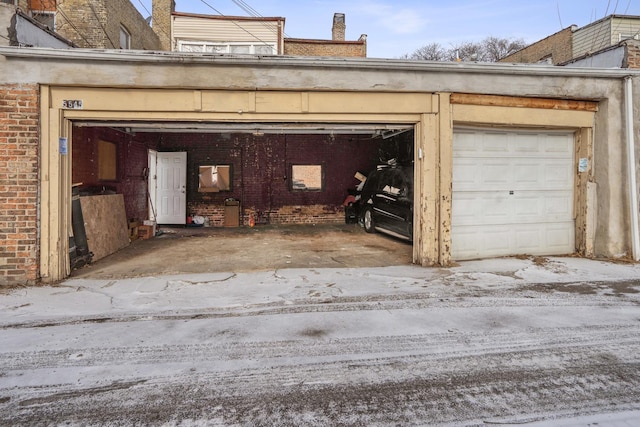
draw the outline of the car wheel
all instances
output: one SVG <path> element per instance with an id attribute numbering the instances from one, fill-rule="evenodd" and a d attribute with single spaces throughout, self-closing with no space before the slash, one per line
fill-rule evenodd
<path id="1" fill-rule="evenodd" d="M 372 209 L 370 208 L 366 208 L 364 212 L 363 217 L 364 228 L 366 232 L 370 233 L 374 233 L 375 231 L 375 225 L 372 213 Z"/>

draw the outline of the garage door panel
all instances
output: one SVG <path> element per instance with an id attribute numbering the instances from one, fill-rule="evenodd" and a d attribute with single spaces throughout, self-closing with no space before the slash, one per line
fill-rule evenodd
<path id="1" fill-rule="evenodd" d="M 575 245 L 575 233 L 573 225 L 573 222 L 564 222 L 566 223 L 547 224 L 545 228 L 545 233 L 546 243 L 549 247 L 556 248 L 557 253 L 563 253 L 562 251 L 566 251 L 567 246 L 571 248 L 571 250 L 565 253 L 573 252 Z"/>
<path id="2" fill-rule="evenodd" d="M 460 226 L 457 231 L 456 252 L 461 259 L 473 259 L 488 256 L 495 256 L 509 250 L 510 245 L 509 241 L 512 237 L 510 228 L 502 226 L 493 226 L 482 229 L 474 226 Z M 484 243 L 478 246 L 478 242 Z"/>
<path id="3" fill-rule="evenodd" d="M 543 139 L 543 143 L 541 144 L 544 148 L 544 152 L 548 155 L 556 156 L 561 157 L 573 157 L 573 138 L 569 138 L 565 135 L 545 134 Z"/>
<path id="4" fill-rule="evenodd" d="M 476 146 L 475 149 L 476 153 L 485 153 L 483 154 L 491 153 L 495 155 L 502 156 L 509 151 L 509 143 L 508 139 L 501 134 L 495 134 L 491 135 L 487 135 L 481 139 L 482 143 Z"/>
<path id="5" fill-rule="evenodd" d="M 490 192 L 475 192 L 461 194 L 452 202 L 452 222 L 461 225 L 470 225 L 489 224 L 504 223 L 511 215 L 512 206 L 506 195 L 497 195 Z"/>
<path id="6" fill-rule="evenodd" d="M 512 159 L 466 158 L 464 159 L 457 159 L 452 163 L 455 171 L 453 182 L 453 191 L 472 191 L 480 188 L 486 190 L 526 190 L 530 189 L 541 190 L 571 189 L 573 181 L 573 170 L 566 167 L 568 160 L 552 159 L 541 160 L 537 158 L 533 159 Z"/>
<path id="7" fill-rule="evenodd" d="M 459 260 L 490 256 L 500 256 L 520 254 L 549 255 L 571 253 L 575 248 L 573 209 L 574 183 L 573 151 L 574 139 L 572 133 L 529 132 L 525 131 L 505 132 L 474 130 L 456 131 L 454 137 L 452 223 L 452 257 Z M 461 135 L 463 144 L 458 144 Z"/>
<path id="8" fill-rule="evenodd" d="M 453 188 L 461 190 L 472 188 L 476 188 L 481 179 L 481 169 L 477 162 L 470 160 L 465 160 L 463 159 L 458 161 L 454 161 L 453 169 L 457 170 L 456 178 L 453 184 Z"/>
<path id="9" fill-rule="evenodd" d="M 485 160 L 484 162 L 481 162 L 481 179 L 480 184 L 488 186 L 498 186 L 496 188 L 505 188 L 509 182 L 509 177 L 512 173 L 510 166 L 506 161 Z"/>
<path id="10" fill-rule="evenodd" d="M 529 196 L 525 195 L 514 196 L 513 201 L 513 222 L 517 223 L 538 222 L 544 215 L 545 208 L 543 199 L 534 195 Z"/>
<path id="11" fill-rule="evenodd" d="M 567 251 L 567 247 L 573 247 L 574 235 L 570 230 L 569 224 L 534 224 L 525 225 L 517 224 L 508 225 L 489 225 L 482 228 L 474 226 L 461 226 L 457 232 L 459 237 L 456 241 L 456 253 L 459 259 L 473 259 L 487 257 L 515 255 L 512 251 L 514 247 L 519 248 L 520 254 L 537 255 L 549 255 L 552 250 L 556 255 L 572 253 L 573 249 Z"/>
<path id="12" fill-rule="evenodd" d="M 527 161 L 520 161 L 513 165 L 512 175 L 509 181 L 513 183 L 512 187 L 515 189 L 538 188 L 542 179 L 539 166 L 535 161 L 531 160 Z"/>
<path id="13" fill-rule="evenodd" d="M 566 166 L 566 161 L 553 160 L 555 161 L 548 161 L 544 168 L 544 177 L 545 188 L 549 189 L 554 188 L 568 188 L 572 187 L 573 179 L 573 169 L 568 169 Z"/>
<path id="14" fill-rule="evenodd" d="M 472 131 L 462 132 L 456 131 L 456 145 L 453 152 L 457 155 L 461 155 L 465 153 L 473 157 L 489 157 L 493 156 L 508 157 L 525 157 L 568 158 L 573 157 L 573 138 L 567 138 L 567 134 L 557 134 L 551 133 L 533 134 L 525 132 L 499 132 L 487 132 L 480 135 Z"/>
<path id="15" fill-rule="evenodd" d="M 515 157 L 519 155 L 531 156 L 533 155 L 540 154 L 540 147 L 539 140 L 537 135 L 532 135 L 526 134 L 520 136 L 515 143 L 514 140 L 514 134 L 510 134 L 506 137 L 508 137 L 510 141 L 510 146 L 509 155 Z"/>
<path id="16" fill-rule="evenodd" d="M 549 195 L 545 198 L 545 216 L 549 218 L 550 221 L 554 222 L 563 219 L 565 220 L 573 218 L 573 194 L 569 191 L 565 191 L 563 192 L 559 192 Z"/>
<path id="17" fill-rule="evenodd" d="M 473 225 L 520 224 L 564 221 L 572 217 L 573 205 L 571 192 L 558 192 L 554 195 L 549 195 L 542 197 L 538 194 L 521 193 L 512 195 L 507 192 L 498 193 L 489 191 L 487 192 L 467 192 L 458 194 L 452 204 L 452 223 L 456 225 Z"/>

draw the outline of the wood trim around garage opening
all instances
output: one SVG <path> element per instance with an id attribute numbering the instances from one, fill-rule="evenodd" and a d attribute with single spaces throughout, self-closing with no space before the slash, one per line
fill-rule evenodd
<path id="1" fill-rule="evenodd" d="M 509 107 L 531 108 L 561 110 L 598 112 L 598 102 L 594 101 L 574 100 L 543 98 L 518 97 L 494 95 L 482 95 L 463 93 L 453 93 L 450 97 L 450 104 L 457 104 L 486 106 Z"/>

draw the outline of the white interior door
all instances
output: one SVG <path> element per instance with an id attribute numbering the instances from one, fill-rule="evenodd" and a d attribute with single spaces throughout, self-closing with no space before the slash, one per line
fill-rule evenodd
<path id="1" fill-rule="evenodd" d="M 155 221 L 157 217 L 157 208 L 156 210 L 157 202 L 156 196 L 157 194 L 157 159 L 158 153 L 154 150 L 149 150 L 148 153 L 147 184 L 148 186 L 148 209 L 149 213 L 148 218 L 150 220 Z"/>
<path id="2" fill-rule="evenodd" d="M 186 168 L 187 152 L 159 152 L 157 155 L 157 169 L 156 210 L 158 224 L 186 224 Z"/>
<path id="3" fill-rule="evenodd" d="M 573 210 L 574 154 L 574 138 L 572 133 L 458 129 L 454 133 L 452 220 L 452 257 L 457 260 L 526 254 L 531 255 L 556 255 L 573 253 L 575 249 L 575 227 Z"/>

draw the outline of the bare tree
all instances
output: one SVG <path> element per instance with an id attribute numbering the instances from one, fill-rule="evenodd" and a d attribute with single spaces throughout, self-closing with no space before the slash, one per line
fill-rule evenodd
<path id="1" fill-rule="evenodd" d="M 511 39 L 492 37 L 488 37 L 481 42 L 483 43 L 486 55 L 486 59 L 492 62 L 496 62 L 505 57 L 527 46 L 524 39 Z"/>
<path id="2" fill-rule="evenodd" d="M 437 61 L 443 61 L 447 60 L 447 52 L 440 44 L 436 43 L 431 43 L 418 48 L 413 53 L 406 55 L 406 59 L 426 60 Z"/>
<path id="3" fill-rule="evenodd" d="M 463 42 L 453 46 L 449 49 L 444 49 L 439 43 L 432 43 L 422 46 L 411 53 L 402 55 L 401 59 L 443 61 L 465 61 L 488 62 L 496 62 L 502 58 L 523 48 L 527 45 L 524 39 L 519 39 L 501 38 L 490 36 L 479 42 Z"/>

